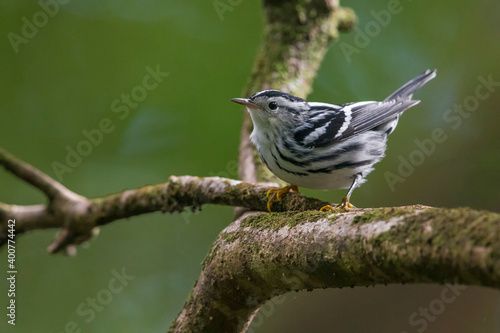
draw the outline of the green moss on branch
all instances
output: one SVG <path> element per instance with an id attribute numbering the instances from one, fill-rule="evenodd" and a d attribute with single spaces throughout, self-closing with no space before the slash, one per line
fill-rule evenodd
<path id="1" fill-rule="evenodd" d="M 293 290 L 308 290 L 318 288 L 336 288 L 393 283 L 442 283 L 450 281 L 500 288 L 500 214 L 477 211 L 468 208 L 450 209 L 439 209 L 417 205 L 405 207 L 368 209 L 336 214 L 333 222 L 327 213 L 318 212 L 249 214 L 232 223 L 222 232 L 205 261 L 201 278 L 197 284 L 192 302 L 188 307 L 199 309 L 198 315 L 202 317 L 220 315 L 212 306 L 215 298 L 218 309 L 225 308 L 233 310 L 223 314 L 219 321 L 232 331 L 237 331 L 238 323 L 244 322 L 257 307 L 273 296 L 280 295 Z M 205 330 L 214 328 L 206 322 Z"/>

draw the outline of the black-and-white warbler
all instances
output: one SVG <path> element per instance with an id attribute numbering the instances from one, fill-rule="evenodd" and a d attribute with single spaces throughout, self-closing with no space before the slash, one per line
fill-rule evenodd
<path id="1" fill-rule="evenodd" d="M 387 136 L 393 132 L 403 111 L 421 102 L 411 98 L 414 92 L 436 76 L 436 71 L 428 70 L 407 83 L 381 102 L 370 101 L 349 103 L 341 105 L 313 102 L 309 102 L 278 90 L 265 90 L 254 94 L 249 99 L 235 98 L 231 101 L 244 105 L 250 114 L 254 127 L 250 138 L 255 145 L 263 162 L 277 177 L 291 184 L 281 189 L 272 189 L 267 194 L 276 193 L 268 202 L 269 212 L 273 202 L 282 194 L 291 190 L 298 192 L 297 186 L 313 189 L 336 189 L 349 188 L 348 193 L 334 210 L 353 208 L 349 201 L 353 190 L 365 182 L 365 178 L 373 169 L 373 165 L 384 157 L 387 144 Z M 328 205 L 321 209 L 334 209 Z"/>

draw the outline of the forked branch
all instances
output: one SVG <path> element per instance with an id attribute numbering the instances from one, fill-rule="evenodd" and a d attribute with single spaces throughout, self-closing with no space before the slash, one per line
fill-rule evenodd
<path id="1" fill-rule="evenodd" d="M 6 244 L 8 219 L 16 219 L 16 234 L 19 235 L 28 231 L 51 228 L 60 228 L 62 231 L 56 241 L 48 248 L 49 252 L 55 253 L 70 246 L 76 245 L 92 236 L 94 228 L 118 220 L 138 215 L 159 211 L 172 213 L 181 212 L 186 208 L 193 210 L 200 209 L 203 204 L 210 204 L 245 207 L 254 211 L 266 211 L 266 192 L 277 184 L 268 183 L 252 184 L 246 182 L 217 177 L 171 176 L 168 182 L 126 191 L 104 197 L 89 199 L 72 192 L 50 177 L 27 163 L 0 149 L 0 164 L 13 174 L 34 184 L 47 195 L 48 201 L 46 205 L 19 206 L 0 203 L 0 246 Z M 274 211 L 302 211 L 321 208 L 326 202 L 290 192 L 272 205 Z"/>

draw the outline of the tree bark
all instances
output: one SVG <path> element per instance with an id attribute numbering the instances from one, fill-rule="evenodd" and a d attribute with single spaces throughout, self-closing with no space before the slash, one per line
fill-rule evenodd
<path id="1" fill-rule="evenodd" d="M 8 243 L 9 220 L 15 220 L 15 231 L 17 236 L 29 231 L 52 228 L 63 229 L 58 237 L 48 248 L 48 252 L 55 253 L 64 250 L 68 253 L 74 253 L 74 246 L 86 240 L 96 233 L 96 227 L 118 220 L 138 215 L 159 211 L 172 213 L 181 212 L 187 207 L 193 210 L 200 209 L 205 204 L 213 204 L 235 206 L 242 206 L 255 211 L 265 211 L 267 203 L 266 193 L 274 184 L 255 184 L 219 177 L 171 176 L 167 183 L 152 185 L 103 197 L 90 199 L 76 194 L 37 169 L 13 156 L 0 148 L 0 165 L 18 177 L 44 192 L 48 199 L 48 204 L 27 206 L 11 205 L 0 202 L 0 247 Z M 293 193 L 282 196 L 282 199 L 272 206 L 275 211 L 301 211 L 321 208 L 326 202 Z"/>
<path id="2" fill-rule="evenodd" d="M 467 208 L 443 209 L 416 205 L 406 207 L 366 209 L 340 214 L 327 214 L 322 212 L 264 213 L 247 213 L 223 230 L 203 263 L 204 267 L 200 277 L 179 316 L 170 329 L 171 332 L 242 332 L 249 326 L 249 320 L 265 301 L 288 292 L 321 288 L 336 288 L 395 283 L 446 283 L 451 282 L 500 288 L 500 214 L 476 211 Z"/>

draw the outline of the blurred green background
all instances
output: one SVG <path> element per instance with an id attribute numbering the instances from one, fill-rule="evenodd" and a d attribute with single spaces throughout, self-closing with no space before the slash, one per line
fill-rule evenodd
<path id="1" fill-rule="evenodd" d="M 170 175 L 188 175 L 237 177 L 236 164 L 242 110 L 228 99 L 242 96 L 262 34 L 263 20 L 260 1 L 221 1 L 231 9 L 218 14 L 212 1 L 73 1 L 55 8 L 50 1 L 1 1 L 0 146 L 56 178 L 53 162 L 65 163 L 68 147 L 75 150 L 85 137 L 83 133 L 97 128 L 104 117 L 111 120 L 113 127 L 72 170 L 61 175 L 63 184 L 77 193 L 93 197 L 166 181 Z M 359 208 L 419 204 L 446 207 L 466 206 L 500 212 L 499 176 L 500 158 L 499 121 L 500 85 L 492 86 L 487 99 L 474 99 L 480 76 L 500 83 L 500 3 L 496 1 L 416 1 L 402 0 L 388 22 L 375 13 L 392 8 L 385 0 L 342 1 L 355 10 L 360 20 L 357 30 L 345 35 L 329 49 L 308 100 L 338 103 L 363 100 L 382 100 L 402 84 L 428 68 L 438 68 L 438 77 L 416 94 L 422 103 L 405 114 L 390 139 L 386 157 L 368 178 L 368 182 L 355 192 L 352 200 Z M 232 207 L 205 207 L 202 212 L 167 215 L 157 213 L 116 222 L 102 228 L 99 237 L 79 248 L 77 257 L 51 256 L 44 250 L 54 237 L 55 230 L 40 231 L 17 238 L 17 319 L 15 329 L 6 323 L 5 314 L 0 324 L 0 332 L 64 332 L 79 329 L 83 332 L 163 332 L 168 329 L 200 273 L 200 264 L 219 232 L 232 220 Z M 435 306 L 446 286 L 403 286 L 398 285 L 287 294 L 266 304 L 251 327 L 252 332 L 500 332 L 500 291 L 470 286 L 429 320 L 415 313 L 430 306 Z M 0 201 L 12 204 L 37 204 L 45 201 L 40 193 L 0 170 Z M 420 153 L 414 140 L 427 141 L 435 128 L 442 128 L 447 139 L 426 156 Z M 402 159 L 419 161 L 411 174 L 390 186 L 386 178 L 389 173 L 397 174 Z M 141 89 L 149 68 L 167 73 L 153 90 Z M 120 292 L 110 293 L 110 281 L 123 270 L 130 278 Z M 345 191 L 305 191 L 306 194 L 337 202 Z M 3 277 L 0 283 L 1 308 L 7 305 L 7 283 Z M 120 98 L 134 93 L 139 101 L 128 107 Z M 466 103 L 471 111 L 455 114 L 452 107 Z M 97 297 L 107 303 L 92 310 L 88 302 Z M 0 271 L 7 271 L 6 249 L 2 249 Z M 30 30 L 26 22 L 35 22 L 41 27 Z M 45 6 L 52 16 L 40 14 Z"/>

